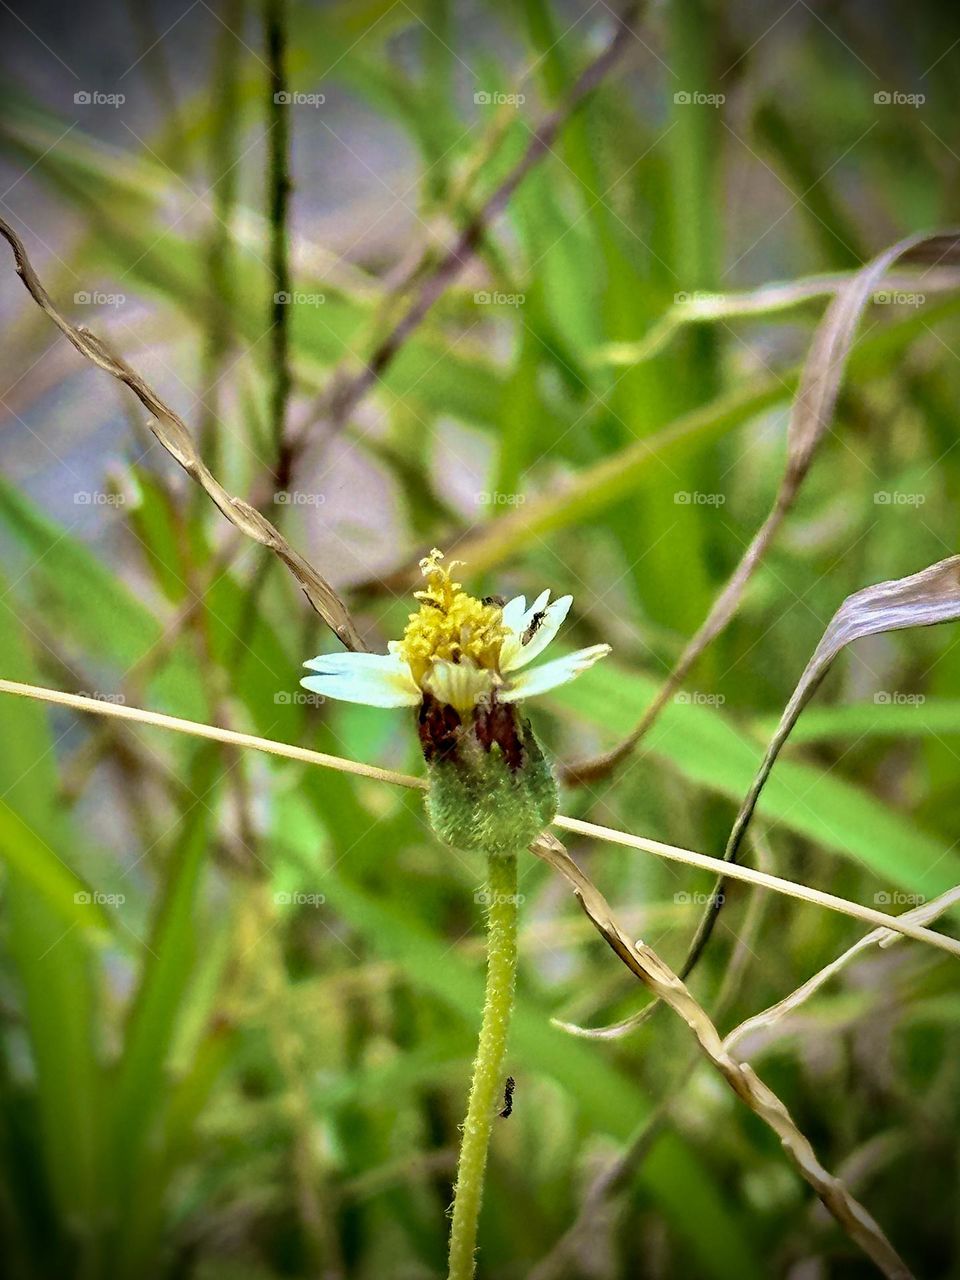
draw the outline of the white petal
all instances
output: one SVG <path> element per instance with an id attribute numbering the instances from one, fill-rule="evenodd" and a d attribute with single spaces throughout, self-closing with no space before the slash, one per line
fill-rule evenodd
<path id="1" fill-rule="evenodd" d="M 536 614 L 542 611 L 549 597 L 549 588 L 541 593 L 527 610 L 525 597 L 520 596 L 511 601 L 504 608 L 501 621 L 506 633 L 499 657 L 499 663 L 501 671 L 507 671 L 521 665 L 520 656 L 522 648 L 522 637 Z"/>
<path id="2" fill-rule="evenodd" d="M 394 654 L 343 653 L 319 656 L 303 664 L 318 674 L 301 679 L 301 685 L 309 690 L 334 699 L 380 707 L 393 707 L 417 704 L 421 699 L 421 694 L 411 675 L 408 665 Z"/>
<path id="3" fill-rule="evenodd" d="M 525 666 L 539 656 L 554 638 L 567 615 L 572 604 L 572 595 L 566 595 L 550 603 L 543 612 L 543 616 L 537 629 L 526 644 L 522 644 L 523 632 L 521 634 L 521 648 L 507 669 L 515 669 Z M 529 615 L 528 628 L 539 610 L 535 610 Z"/>
<path id="4" fill-rule="evenodd" d="M 611 652 L 610 645 L 598 644 L 546 663 L 534 669 L 523 673 L 511 681 L 510 687 L 500 692 L 497 697 L 503 702 L 516 702 L 542 693 L 568 682 Z"/>
<path id="5" fill-rule="evenodd" d="M 527 610 L 525 596 L 521 595 L 513 598 L 504 605 L 501 617 L 502 624 L 505 629 L 518 635 L 523 632 L 522 619 Z"/>
<path id="6" fill-rule="evenodd" d="M 481 668 L 469 661 L 454 663 L 444 660 L 435 660 L 423 678 L 424 688 L 437 699 L 454 707 L 459 711 L 470 711 L 481 697 L 489 693 L 494 684 L 494 672 Z"/>

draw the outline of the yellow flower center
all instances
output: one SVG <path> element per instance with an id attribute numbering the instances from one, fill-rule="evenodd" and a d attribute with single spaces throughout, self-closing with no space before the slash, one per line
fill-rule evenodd
<path id="1" fill-rule="evenodd" d="M 502 624 L 502 609 L 494 604 L 487 604 L 463 591 L 460 583 L 452 580 L 449 570 L 441 566 L 442 553 L 434 548 L 429 557 L 420 561 L 420 568 L 427 581 L 427 588 L 414 594 L 422 602 L 417 612 L 410 614 L 399 648 L 399 656 L 408 663 L 415 681 L 419 684 L 433 662 L 439 659 L 457 663 L 469 661 L 481 668 L 497 671 L 501 647 L 506 634 Z M 451 562 L 451 569 L 461 562 Z"/>

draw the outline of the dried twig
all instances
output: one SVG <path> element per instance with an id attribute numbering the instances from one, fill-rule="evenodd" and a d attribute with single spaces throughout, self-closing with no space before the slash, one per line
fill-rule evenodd
<path id="1" fill-rule="evenodd" d="M 850 1193 L 844 1184 L 821 1165 L 812 1146 L 796 1125 L 783 1103 L 746 1063 L 738 1062 L 729 1055 L 714 1024 L 686 987 L 653 950 L 641 942 L 631 942 L 617 925 L 606 899 L 574 862 L 560 842 L 545 834 L 530 849 L 567 879 L 589 919 L 616 955 L 658 999 L 669 1005 L 690 1027 L 704 1056 L 718 1071 L 741 1101 L 777 1135 L 790 1161 L 814 1190 L 848 1236 L 857 1243 L 887 1277 L 905 1280 L 911 1273 L 872 1216 Z"/>
<path id="2" fill-rule="evenodd" d="M 884 251 L 839 287 L 818 328 L 806 361 L 789 424 L 787 465 L 771 510 L 754 536 L 700 628 L 694 634 L 634 730 L 616 747 L 589 761 L 571 763 L 562 770 L 566 785 L 583 784 L 605 776 L 633 752 L 685 679 L 702 653 L 728 625 L 739 607 L 747 587 L 786 518 L 811 467 L 817 447 L 829 429 L 839 389 L 858 323 L 875 290 L 896 262 L 940 264 L 945 258 L 951 267 L 960 261 L 960 233 L 947 232 L 935 235 L 917 235 L 901 241 Z"/>
<path id="3" fill-rule="evenodd" d="M 21 239 L 6 222 L 0 219 L 0 232 L 13 248 L 17 271 L 29 293 L 82 356 L 130 388 L 151 415 L 150 428 L 162 446 L 206 492 L 223 514 L 239 531 L 274 553 L 287 567 L 299 583 L 311 604 L 347 648 L 363 651 L 366 647 L 345 605 L 331 586 L 259 511 L 241 499 L 229 495 L 203 462 L 185 423 L 143 380 L 132 368 L 110 350 L 104 342 L 84 326 L 75 326 L 64 317 L 53 304 L 31 264 Z"/>

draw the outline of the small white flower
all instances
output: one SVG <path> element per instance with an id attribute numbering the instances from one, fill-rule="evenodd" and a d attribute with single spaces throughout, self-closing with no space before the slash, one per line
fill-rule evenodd
<path id="1" fill-rule="evenodd" d="M 524 596 L 517 597 L 503 605 L 469 596 L 439 563 L 443 555 L 435 550 L 420 563 L 428 588 L 415 594 L 422 604 L 411 616 L 402 639 L 388 644 L 388 654 L 345 653 L 319 656 L 304 664 L 315 674 L 303 678 L 301 684 L 313 692 L 336 699 L 382 707 L 417 706 L 426 695 L 463 713 L 485 702 L 514 703 L 567 683 L 610 652 L 609 644 L 594 645 L 528 670 L 522 670 L 543 652 L 559 630 L 572 604 L 569 594 L 550 602 L 549 591 L 542 592 L 528 609 Z"/>

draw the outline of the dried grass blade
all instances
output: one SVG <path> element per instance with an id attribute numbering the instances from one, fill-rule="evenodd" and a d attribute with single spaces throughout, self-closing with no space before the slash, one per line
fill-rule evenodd
<path id="1" fill-rule="evenodd" d="M 736 1061 L 728 1053 L 714 1024 L 681 980 L 646 944 L 631 942 L 617 925 L 606 899 L 572 859 L 558 840 L 544 835 L 530 849 L 567 879 L 589 919 L 616 955 L 638 977 L 656 998 L 669 1005 L 690 1027 L 701 1050 L 742 1102 L 776 1134 L 791 1162 L 816 1193 L 850 1239 L 856 1242 L 890 1280 L 905 1280 L 912 1275 L 876 1221 L 840 1180 L 822 1167 L 811 1144 L 797 1126 L 784 1104 L 747 1064 Z"/>
<path id="2" fill-rule="evenodd" d="M 932 625 L 960 618 L 960 556 L 952 556 L 906 578 L 886 581 L 860 590 L 846 599 L 832 619 L 790 698 L 752 784 L 734 822 L 724 855 L 724 861 L 735 862 L 761 793 L 776 760 L 802 710 L 824 678 L 837 655 L 853 641 L 872 635 L 903 629 Z M 708 941 L 723 903 L 724 877 L 720 876 L 681 973 L 685 978 L 696 963 Z"/>
<path id="3" fill-rule="evenodd" d="M 729 1051 L 751 1033 L 774 1025 L 789 1013 L 794 1011 L 807 1001 L 852 961 L 858 955 L 876 945 L 886 947 L 897 941 L 903 935 L 879 928 L 865 935 L 833 961 L 815 974 L 798 988 L 778 1002 L 757 1014 L 753 1015 L 728 1033 L 724 1040 L 724 1047 Z M 960 885 L 906 913 L 903 918 L 909 917 L 912 922 L 923 925 L 931 922 L 960 902 Z"/>
<path id="4" fill-rule="evenodd" d="M 76 326 L 66 319 L 53 303 L 31 264 L 21 239 L 6 222 L 0 219 L 0 232 L 13 249 L 17 272 L 31 296 L 83 357 L 127 386 L 151 414 L 150 428 L 161 445 L 206 492 L 222 513 L 239 531 L 274 553 L 288 568 L 300 585 L 311 604 L 348 649 L 365 650 L 365 645 L 345 605 L 331 586 L 259 511 L 241 499 L 228 494 L 203 462 L 185 423 L 123 359 L 113 353 L 104 341 L 84 326 Z"/>
<path id="5" fill-rule="evenodd" d="M 122 704 L 111 703 L 80 695 L 0 678 L 0 693 L 31 698 L 106 717 L 139 723 L 222 743 L 407 788 L 425 790 L 425 779 L 274 740 Z M 905 935 L 960 957 L 960 941 L 839 897 L 752 868 L 736 866 L 729 873 L 742 880 Z M 726 869 L 720 859 L 558 814 L 555 825 L 587 836 L 642 850 L 664 858 L 710 870 Z"/>
<path id="6" fill-rule="evenodd" d="M 896 263 L 928 264 L 931 270 L 960 265 L 960 230 L 910 237 L 890 247 L 839 286 L 816 331 L 805 364 L 793 406 L 788 431 L 786 468 L 772 507 L 704 621 L 685 648 L 678 661 L 632 733 L 617 746 L 592 760 L 568 764 L 563 770 L 563 781 L 569 785 L 595 781 L 629 756 L 654 723 L 703 652 L 727 626 L 741 604 L 744 592 L 794 503 L 799 490 L 810 469 L 817 448 L 830 427 L 841 382 L 859 322 L 874 293 Z"/>

